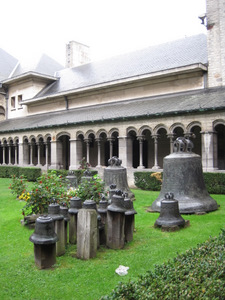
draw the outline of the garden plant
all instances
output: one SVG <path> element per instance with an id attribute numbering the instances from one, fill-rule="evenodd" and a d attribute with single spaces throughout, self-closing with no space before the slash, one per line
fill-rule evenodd
<path id="1" fill-rule="evenodd" d="M 21 225 L 22 212 L 25 202 L 17 199 L 8 188 L 13 179 L 0 179 L 0 246 L 0 295 L 2 300 L 15 299 L 63 299 L 94 300 L 103 297 L 113 297 L 114 292 L 119 294 L 122 286 L 125 293 L 132 290 L 133 296 L 129 298 L 125 295 L 123 299 L 139 299 L 135 296 L 143 291 L 143 299 L 167 299 L 166 297 L 157 295 L 155 298 L 151 296 L 151 291 L 154 287 L 150 285 L 152 279 L 159 278 L 158 283 L 171 297 L 182 290 L 184 296 L 179 299 L 222 299 L 224 295 L 219 296 L 224 290 L 224 262 L 222 266 L 220 262 L 224 261 L 224 238 L 220 231 L 224 228 L 225 206 L 225 195 L 211 195 L 220 206 L 218 210 L 204 215 L 181 215 L 190 222 L 190 226 L 175 232 L 163 232 L 159 229 L 154 228 L 154 224 L 159 215 L 158 213 L 149 213 L 147 209 L 157 197 L 159 192 L 146 191 L 136 189 L 131 191 L 135 194 L 134 208 L 137 212 L 135 219 L 135 229 L 133 241 L 126 244 L 123 250 L 115 250 L 102 247 L 98 250 L 96 258 L 86 261 L 76 259 L 76 245 L 68 244 L 65 255 L 57 257 L 57 261 L 53 268 L 46 270 L 40 270 L 35 266 L 33 244 L 28 240 L 33 231 Z M 128 266 L 129 270 L 126 276 L 121 277 L 114 272 L 120 265 Z M 191 287 L 185 292 L 186 287 L 185 282 L 189 283 Z M 200 293 L 191 295 L 192 286 L 194 290 Z M 199 274 L 197 267 L 198 263 L 202 268 Z M 179 274 L 179 278 L 175 277 L 174 270 Z M 214 268 L 215 264 L 219 272 L 215 273 Z M 30 191 L 34 185 L 29 183 Z M 173 278 L 177 280 L 173 286 Z M 209 281 L 204 281 L 207 276 Z M 185 268 L 184 264 L 185 260 L 187 264 Z M 155 285 L 156 290 L 160 288 Z M 206 295 L 205 298 L 200 295 Z M 133 291 L 133 287 L 137 292 Z"/>

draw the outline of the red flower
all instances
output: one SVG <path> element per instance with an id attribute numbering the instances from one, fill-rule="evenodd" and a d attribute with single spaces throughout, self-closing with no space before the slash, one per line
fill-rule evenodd
<path id="1" fill-rule="evenodd" d="M 38 192 L 38 189 L 36 189 L 36 192 Z"/>
<path id="2" fill-rule="evenodd" d="M 48 189 L 48 186 L 45 188 Z"/>
<path id="3" fill-rule="evenodd" d="M 43 181 L 38 182 L 41 184 L 42 182 Z"/>

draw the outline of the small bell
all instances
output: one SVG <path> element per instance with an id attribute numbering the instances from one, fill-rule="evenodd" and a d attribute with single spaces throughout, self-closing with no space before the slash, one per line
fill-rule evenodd
<path id="1" fill-rule="evenodd" d="M 161 202 L 161 209 L 159 218 L 157 219 L 155 223 L 155 227 L 161 227 L 161 226 L 169 228 L 172 227 L 179 226 L 183 226 L 185 225 L 185 221 L 181 216 L 179 210 L 178 202 L 174 197 L 173 193 L 166 193 L 165 196 L 165 200 L 164 198 Z"/>

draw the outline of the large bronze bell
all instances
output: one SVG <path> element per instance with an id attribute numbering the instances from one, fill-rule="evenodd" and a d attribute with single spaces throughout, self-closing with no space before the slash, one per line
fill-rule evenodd
<path id="1" fill-rule="evenodd" d="M 165 195 L 165 200 L 164 198 L 161 202 L 161 209 L 159 218 L 156 220 L 155 225 L 160 227 L 162 226 L 166 227 L 183 226 L 185 225 L 185 221 L 181 216 L 179 211 L 179 207 L 178 202 L 174 197 L 173 193 L 168 193 L 166 194 Z"/>
<path id="2" fill-rule="evenodd" d="M 218 206 L 216 202 L 209 194 L 206 189 L 203 176 L 201 158 L 200 156 L 192 152 L 193 144 L 190 140 L 182 137 L 179 137 L 174 143 L 174 152 L 164 158 L 163 181 L 161 191 L 159 197 L 152 203 L 152 210 L 160 212 L 161 206 L 161 202 L 164 198 L 164 196 L 169 190 L 173 193 L 175 198 L 178 200 L 180 213 L 185 214 L 200 213 L 213 211 L 218 209 Z"/>

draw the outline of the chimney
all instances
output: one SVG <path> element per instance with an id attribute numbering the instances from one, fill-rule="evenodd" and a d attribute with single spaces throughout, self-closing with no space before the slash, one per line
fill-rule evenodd
<path id="1" fill-rule="evenodd" d="M 66 45 L 66 67 L 69 68 L 79 66 L 86 63 L 90 62 L 90 50 L 89 46 L 83 44 L 75 41 L 71 41 L 67 44 Z"/>

